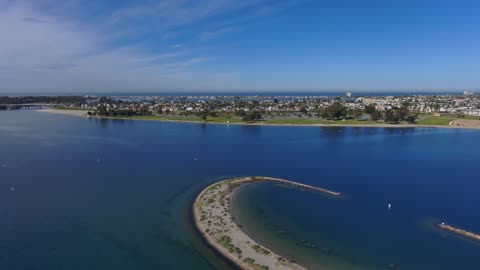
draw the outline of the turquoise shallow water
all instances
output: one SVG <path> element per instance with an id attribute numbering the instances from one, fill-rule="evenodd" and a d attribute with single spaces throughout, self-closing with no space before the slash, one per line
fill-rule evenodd
<path id="1" fill-rule="evenodd" d="M 233 126 L 89 119 L 25 111 L 7 111 L 0 113 L 0 269 L 231 269 L 209 251 L 194 234 L 189 222 L 189 211 L 192 198 L 201 188 L 212 182 L 231 177 L 246 175 L 267 175 L 295 180 L 336 190 L 346 194 L 346 199 L 338 201 L 314 194 L 270 186 L 254 186 L 238 199 L 249 198 L 243 206 L 245 224 L 265 241 L 275 241 L 288 255 L 312 258 L 311 252 L 292 246 L 297 239 L 314 239 L 321 245 L 333 249 L 330 256 L 316 256 L 322 262 L 352 262 L 361 267 L 382 267 L 385 262 L 396 263 L 406 269 L 475 269 L 473 254 L 480 254 L 478 245 L 436 231 L 428 226 L 430 220 L 439 219 L 480 233 L 480 221 L 475 209 L 480 205 L 476 193 L 479 187 L 475 176 L 479 155 L 478 131 L 438 129 L 401 129 Z M 394 206 L 391 215 L 384 212 L 388 201 Z M 287 231 L 288 237 L 278 237 L 270 232 Z"/>

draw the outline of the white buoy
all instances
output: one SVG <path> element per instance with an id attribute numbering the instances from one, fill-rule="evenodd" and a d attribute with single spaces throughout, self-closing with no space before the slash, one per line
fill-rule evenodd
<path id="1" fill-rule="evenodd" d="M 391 204 L 388 204 L 388 210 L 391 210 Z"/>
<path id="2" fill-rule="evenodd" d="M 11 191 L 14 191 L 14 188 L 12 186 Z"/>
<path id="3" fill-rule="evenodd" d="M 197 161 L 197 157 L 195 157 L 195 161 Z"/>

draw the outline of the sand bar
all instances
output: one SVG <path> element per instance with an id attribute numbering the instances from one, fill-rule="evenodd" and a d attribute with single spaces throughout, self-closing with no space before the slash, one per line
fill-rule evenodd
<path id="1" fill-rule="evenodd" d="M 231 199 L 236 189 L 242 185 L 255 182 L 264 181 L 272 181 L 320 192 L 333 196 L 340 196 L 340 193 L 287 180 L 277 178 L 265 177 L 241 177 L 218 182 L 207 187 L 197 196 L 193 207 L 194 223 L 201 234 L 208 243 L 225 257 L 237 265 L 240 269 L 251 270 L 265 270 L 269 269 L 290 270 L 305 270 L 308 269 L 288 259 L 278 255 L 273 252 L 268 248 L 258 243 L 244 232 L 236 222 L 232 212 Z"/>
<path id="2" fill-rule="evenodd" d="M 38 112 L 52 113 L 56 114 L 60 114 L 74 116 L 89 117 L 87 114 L 88 111 L 82 110 L 71 110 L 53 109 L 39 109 Z"/>
<path id="3" fill-rule="evenodd" d="M 453 227 L 454 226 L 444 224 L 444 223 L 437 224 L 440 228 L 454 233 L 477 241 L 480 241 L 480 235 L 475 233 L 469 232 L 465 230 Z"/>

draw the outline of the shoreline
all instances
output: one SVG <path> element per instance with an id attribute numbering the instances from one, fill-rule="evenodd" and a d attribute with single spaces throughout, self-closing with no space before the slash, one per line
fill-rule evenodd
<path id="1" fill-rule="evenodd" d="M 215 258 L 220 260 L 224 264 L 228 266 L 232 269 L 238 270 L 242 270 L 234 263 L 230 260 L 224 257 L 224 255 L 216 249 L 208 242 L 206 238 L 202 236 L 202 232 L 196 224 L 195 219 L 194 207 L 188 207 L 187 215 L 188 223 L 190 227 L 191 232 L 195 238 L 197 242 L 207 248 L 209 252 L 212 252 L 212 254 Z M 194 194 L 189 200 L 189 205 L 194 205 L 197 196 Z M 211 263 L 215 266 L 216 264 Z"/>
<path id="2" fill-rule="evenodd" d="M 284 123 L 286 124 L 278 123 L 255 123 L 239 122 L 235 123 L 217 122 L 209 122 L 193 120 L 180 120 L 158 119 L 142 119 L 127 117 L 117 117 L 95 116 L 88 116 L 86 111 L 76 110 L 43 109 L 35 110 L 38 112 L 58 114 L 81 117 L 96 119 L 128 120 L 133 121 L 154 121 L 165 122 L 184 123 L 207 124 L 226 125 L 249 126 L 271 126 L 300 127 L 348 127 L 371 128 L 433 128 L 456 129 L 462 129 L 479 130 L 480 126 L 452 125 L 427 125 L 405 124 L 388 124 L 384 123 L 374 124 L 344 124 L 338 123 L 326 124 L 322 123 L 314 124 L 292 124 Z M 477 121 L 475 120 L 462 120 L 465 121 Z"/>
<path id="3" fill-rule="evenodd" d="M 241 269 L 250 270 L 265 270 L 269 269 L 290 270 L 308 270 L 308 269 L 286 258 L 274 253 L 267 247 L 257 242 L 253 239 L 241 229 L 242 225 L 237 223 L 236 217 L 232 210 L 234 197 L 243 185 L 260 181 L 274 181 L 320 192 L 333 196 L 340 196 L 340 193 L 283 179 L 257 176 L 258 177 L 243 177 L 224 180 L 208 186 L 199 193 L 196 198 L 193 205 L 193 211 L 194 223 L 201 235 L 210 246 Z"/>
<path id="4" fill-rule="evenodd" d="M 231 199 L 231 205 L 230 207 L 233 218 L 238 222 L 239 221 L 238 216 L 238 211 L 235 209 L 238 209 L 236 202 L 238 194 L 242 192 L 242 189 L 246 188 L 245 187 L 245 185 L 242 185 L 236 189 L 232 192 Z M 255 239 L 257 235 L 251 231 L 247 230 L 240 222 L 240 230 L 253 239 Z M 271 251 L 277 255 L 281 257 L 286 258 L 291 261 L 291 257 L 285 255 L 280 252 L 279 252 L 274 248 L 270 248 Z M 267 247 L 268 245 L 261 241 L 255 240 L 259 245 Z M 304 263 L 298 263 L 307 269 L 311 269 L 308 266 L 303 264 Z"/>
<path id="5" fill-rule="evenodd" d="M 69 110 L 51 109 L 40 109 L 35 111 L 39 112 L 55 114 L 59 114 L 73 116 L 90 118 L 88 117 L 91 117 L 87 115 L 87 111 L 79 110 Z"/>

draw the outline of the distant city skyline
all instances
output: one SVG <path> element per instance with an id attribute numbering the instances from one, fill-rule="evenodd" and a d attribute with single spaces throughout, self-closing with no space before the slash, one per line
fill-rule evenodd
<path id="1" fill-rule="evenodd" d="M 356 1 L 352 0 L 330 1 L 215 0 L 195 1 L 190 0 L 168 1 L 106 1 L 0 0 L 0 93 L 60 93 L 235 92 L 380 92 L 424 91 L 447 92 L 469 90 L 479 91 L 480 83 L 480 19 L 478 15 L 480 4 L 473 1 Z"/>

